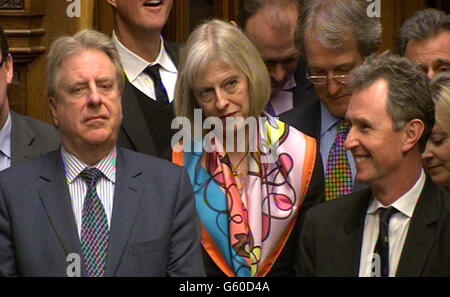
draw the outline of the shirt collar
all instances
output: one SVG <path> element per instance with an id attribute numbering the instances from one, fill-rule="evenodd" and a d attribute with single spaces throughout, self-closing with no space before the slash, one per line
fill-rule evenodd
<path id="1" fill-rule="evenodd" d="M 127 77 L 130 82 L 132 82 L 144 71 L 147 66 L 156 64 L 160 64 L 161 67 L 168 72 L 177 73 L 177 69 L 174 63 L 173 63 L 165 49 L 164 43 L 162 37 L 160 37 L 161 43 L 160 50 L 157 57 L 155 61 L 149 62 L 145 60 L 131 51 L 122 44 L 118 39 L 114 31 L 113 30 L 112 39 L 113 43 L 116 45 L 122 64 L 124 70 Z"/>
<path id="2" fill-rule="evenodd" d="M 321 136 L 322 136 L 336 125 L 340 119 L 331 114 L 326 106 L 321 102 Z"/>
<path id="3" fill-rule="evenodd" d="M 85 168 L 90 167 L 70 153 L 65 150 L 62 145 L 61 151 L 65 168 L 66 178 L 68 184 L 72 183 L 79 175 Z M 116 171 L 116 158 L 117 152 L 115 146 L 114 149 L 104 158 L 92 167 L 99 169 L 107 179 L 114 183 L 115 183 Z"/>
<path id="4" fill-rule="evenodd" d="M 296 83 L 294 77 L 295 76 L 291 76 L 291 77 L 285 84 L 282 88 L 283 91 L 290 91 L 296 87 Z"/>
<path id="5" fill-rule="evenodd" d="M 3 127 L 0 131 L 0 151 L 10 159 L 11 159 L 11 117 L 9 113 L 5 123 Z"/>
<path id="6" fill-rule="evenodd" d="M 423 169 L 421 169 L 421 173 L 418 179 L 413 187 L 406 193 L 401 197 L 394 202 L 391 206 L 408 217 L 411 218 L 413 214 L 414 210 L 423 188 L 425 183 L 426 178 Z M 373 214 L 380 208 L 385 208 L 390 206 L 385 206 L 378 201 L 377 199 L 373 199 L 370 204 L 367 210 L 367 214 Z"/>

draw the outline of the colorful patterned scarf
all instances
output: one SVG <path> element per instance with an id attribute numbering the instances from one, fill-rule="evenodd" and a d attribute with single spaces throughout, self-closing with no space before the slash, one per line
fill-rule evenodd
<path id="1" fill-rule="evenodd" d="M 259 125 L 256 135 L 260 148 L 265 145 L 275 157 L 275 162 L 267 163 L 262 162 L 268 157 L 261 150 L 249 154 L 248 174 L 243 191 L 238 190 L 228 156 L 218 150 L 214 150 L 210 153 L 204 152 L 185 152 L 181 158 L 174 153 L 174 162 L 187 168 L 194 190 L 197 210 L 202 224 L 202 244 L 215 263 L 229 276 L 265 276 L 277 259 L 294 226 L 312 175 L 316 154 L 316 143 L 314 139 L 283 123 L 274 119 Z M 193 143 L 198 150 L 199 143 Z"/>

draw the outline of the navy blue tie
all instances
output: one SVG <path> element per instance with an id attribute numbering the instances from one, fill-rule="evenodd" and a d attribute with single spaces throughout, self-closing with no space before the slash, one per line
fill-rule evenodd
<path id="1" fill-rule="evenodd" d="M 147 66 L 144 72 L 148 74 L 153 81 L 154 82 L 154 86 L 155 94 L 157 102 L 164 104 L 169 104 L 169 99 L 167 93 L 167 92 L 161 79 L 160 73 L 159 72 L 160 66 L 159 64 L 155 64 L 151 66 Z"/>
<path id="2" fill-rule="evenodd" d="M 381 208 L 380 212 L 380 216 L 379 233 L 377 241 L 374 252 L 380 256 L 381 268 L 381 277 L 389 277 L 389 221 L 392 215 L 398 211 L 392 207 L 387 208 Z"/>

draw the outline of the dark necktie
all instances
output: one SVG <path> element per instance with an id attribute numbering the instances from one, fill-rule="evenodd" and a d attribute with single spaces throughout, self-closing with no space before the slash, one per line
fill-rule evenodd
<path id="1" fill-rule="evenodd" d="M 351 171 L 345 148 L 344 147 L 344 142 L 349 130 L 349 123 L 343 120 L 339 120 L 337 127 L 337 135 L 328 156 L 325 172 L 325 194 L 326 200 L 331 200 L 343 195 L 350 194 L 352 190 L 352 180 Z"/>
<path id="2" fill-rule="evenodd" d="M 108 250 L 109 231 L 107 217 L 103 205 L 98 196 L 96 189 L 96 185 L 97 181 L 102 175 L 101 171 L 95 168 L 85 168 L 79 175 L 87 182 L 88 188 L 83 205 L 82 216 L 81 244 L 87 271 L 88 277 L 99 277 L 103 276 L 106 262 L 106 258 Z"/>
<path id="3" fill-rule="evenodd" d="M 380 256 L 381 268 L 380 273 L 381 271 L 381 277 L 389 277 L 389 221 L 392 215 L 398 211 L 392 207 L 387 208 L 381 208 L 380 213 L 379 233 L 377 241 L 375 247 L 374 252 Z"/>
<path id="4" fill-rule="evenodd" d="M 169 100 L 168 97 L 167 92 L 163 84 L 159 71 L 160 66 L 159 64 L 155 64 L 151 66 L 147 66 L 147 68 L 143 71 L 148 74 L 153 81 L 154 82 L 154 86 L 155 94 L 157 102 L 164 104 L 169 104 Z"/>

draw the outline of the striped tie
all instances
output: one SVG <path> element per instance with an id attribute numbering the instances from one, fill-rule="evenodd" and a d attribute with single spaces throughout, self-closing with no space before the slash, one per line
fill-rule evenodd
<path id="1" fill-rule="evenodd" d="M 89 277 L 99 277 L 103 276 L 104 272 L 108 247 L 109 231 L 107 217 L 103 206 L 97 194 L 96 187 L 97 180 L 102 176 L 102 172 L 95 168 L 85 168 L 79 175 L 88 183 L 88 189 L 83 204 L 82 217 L 81 244 L 87 271 Z"/>
<path id="2" fill-rule="evenodd" d="M 343 120 L 340 120 L 337 127 L 337 133 L 335 141 L 328 156 L 325 175 L 325 194 L 326 200 L 331 200 L 343 195 L 351 193 L 352 189 L 352 179 L 350 167 L 345 148 L 344 147 L 344 142 L 349 130 L 349 123 Z"/>

